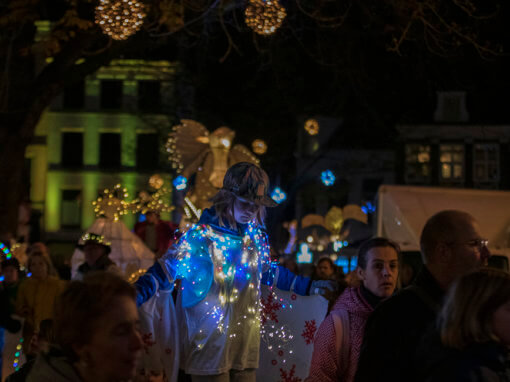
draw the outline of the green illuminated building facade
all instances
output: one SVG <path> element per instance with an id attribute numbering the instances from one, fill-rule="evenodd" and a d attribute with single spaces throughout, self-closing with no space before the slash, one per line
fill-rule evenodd
<path id="1" fill-rule="evenodd" d="M 148 187 L 148 178 L 158 172 L 167 182 L 171 181 L 162 147 L 170 125 L 168 116 L 173 114 L 175 64 L 164 61 L 117 60 L 87 78 L 81 83 L 75 84 L 66 89 L 43 115 L 37 127 L 35 140 L 28 148 L 26 154 L 32 207 L 43 212 L 42 227 L 47 240 L 73 238 L 91 225 L 95 218 L 91 204 L 102 190 L 120 183 L 127 188 L 131 197 Z M 126 216 L 123 221 L 132 229 L 135 220 L 135 216 Z"/>

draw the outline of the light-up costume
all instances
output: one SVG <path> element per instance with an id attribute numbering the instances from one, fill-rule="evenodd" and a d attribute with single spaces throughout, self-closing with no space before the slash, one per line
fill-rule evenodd
<path id="1" fill-rule="evenodd" d="M 205 210 L 199 222 L 188 231 L 178 242 L 176 260 L 172 261 L 167 260 L 163 265 L 168 276 L 183 279 L 177 305 L 181 346 L 181 366 L 188 374 L 201 375 L 213 375 L 227 372 L 231 369 L 239 370 L 257 368 L 259 361 L 260 329 L 260 282 L 271 284 L 276 276 L 276 287 L 285 290 L 293 289 L 298 294 L 307 294 L 310 288 L 310 279 L 296 276 L 284 267 L 270 264 L 269 248 L 266 234 L 254 224 L 239 224 L 236 231 L 220 226 L 213 210 Z M 136 284 L 139 291 L 139 304 L 147 299 L 152 293 L 150 285 L 143 285 L 146 281 L 142 279 Z M 158 265 L 153 268 L 161 269 Z"/>

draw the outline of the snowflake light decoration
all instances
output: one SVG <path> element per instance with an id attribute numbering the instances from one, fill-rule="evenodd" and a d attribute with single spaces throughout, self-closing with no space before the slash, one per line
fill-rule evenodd
<path id="1" fill-rule="evenodd" d="M 143 4 L 135 0 L 100 0 L 95 12 L 95 22 L 100 26 L 104 33 L 116 40 L 125 40 L 131 35 L 137 32 L 141 27 L 146 14 L 143 8 Z"/>
<path id="2" fill-rule="evenodd" d="M 281 189 L 278 187 L 276 187 L 272 192 L 270 196 L 271 196 L 271 198 L 279 204 L 283 202 L 286 198 L 287 197 L 285 192 Z"/>
<path id="3" fill-rule="evenodd" d="M 335 182 L 336 178 L 334 174 L 331 170 L 326 170 L 321 173 L 321 179 L 322 183 L 326 186 L 332 186 Z"/>
<path id="4" fill-rule="evenodd" d="M 278 0 L 249 0 L 249 1 L 245 10 L 245 18 L 247 26 L 254 30 L 258 34 L 267 36 L 272 34 L 281 26 L 286 15 L 285 7 L 281 6 Z"/>

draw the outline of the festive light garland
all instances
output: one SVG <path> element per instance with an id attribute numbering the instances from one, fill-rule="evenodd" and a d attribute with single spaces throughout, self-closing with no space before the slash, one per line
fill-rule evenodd
<path id="1" fill-rule="evenodd" d="M 249 0 L 245 10 L 245 19 L 247 26 L 254 30 L 255 33 L 266 36 L 272 34 L 281 26 L 286 15 L 285 7 L 281 6 L 278 0 Z"/>
<path id="2" fill-rule="evenodd" d="M 0 242 L 0 250 L 6 258 L 6 259 L 10 259 L 12 257 L 12 253 L 11 252 L 7 246 Z"/>
<path id="3" fill-rule="evenodd" d="M 99 235 L 92 233 L 86 233 L 81 236 L 80 241 L 84 243 L 88 241 L 90 242 L 91 241 L 100 244 L 108 246 L 112 245 L 111 244 L 110 242 L 106 241 L 104 236 L 103 235 Z"/>
<path id="4" fill-rule="evenodd" d="M 131 35 L 137 32 L 141 27 L 146 14 L 143 5 L 136 0 L 100 0 L 99 4 L 96 8 L 95 13 L 95 22 L 100 26 L 104 33 L 116 40 L 122 40 L 126 39 Z"/>
<path id="5" fill-rule="evenodd" d="M 15 371 L 18 371 L 20 368 L 19 361 L 21 357 L 22 352 L 22 348 L 23 338 L 20 338 L 18 345 L 16 347 L 16 351 L 14 355 L 13 365 L 12 365 Z"/>

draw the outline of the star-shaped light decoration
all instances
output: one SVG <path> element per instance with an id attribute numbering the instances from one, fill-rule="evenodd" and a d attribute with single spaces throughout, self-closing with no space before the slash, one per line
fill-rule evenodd
<path id="1" fill-rule="evenodd" d="M 117 222 L 121 216 L 133 211 L 133 203 L 126 200 L 129 196 L 127 189 L 118 184 L 111 189 L 104 189 L 101 195 L 94 201 L 92 203 L 96 217 L 104 216 L 112 219 Z"/>

